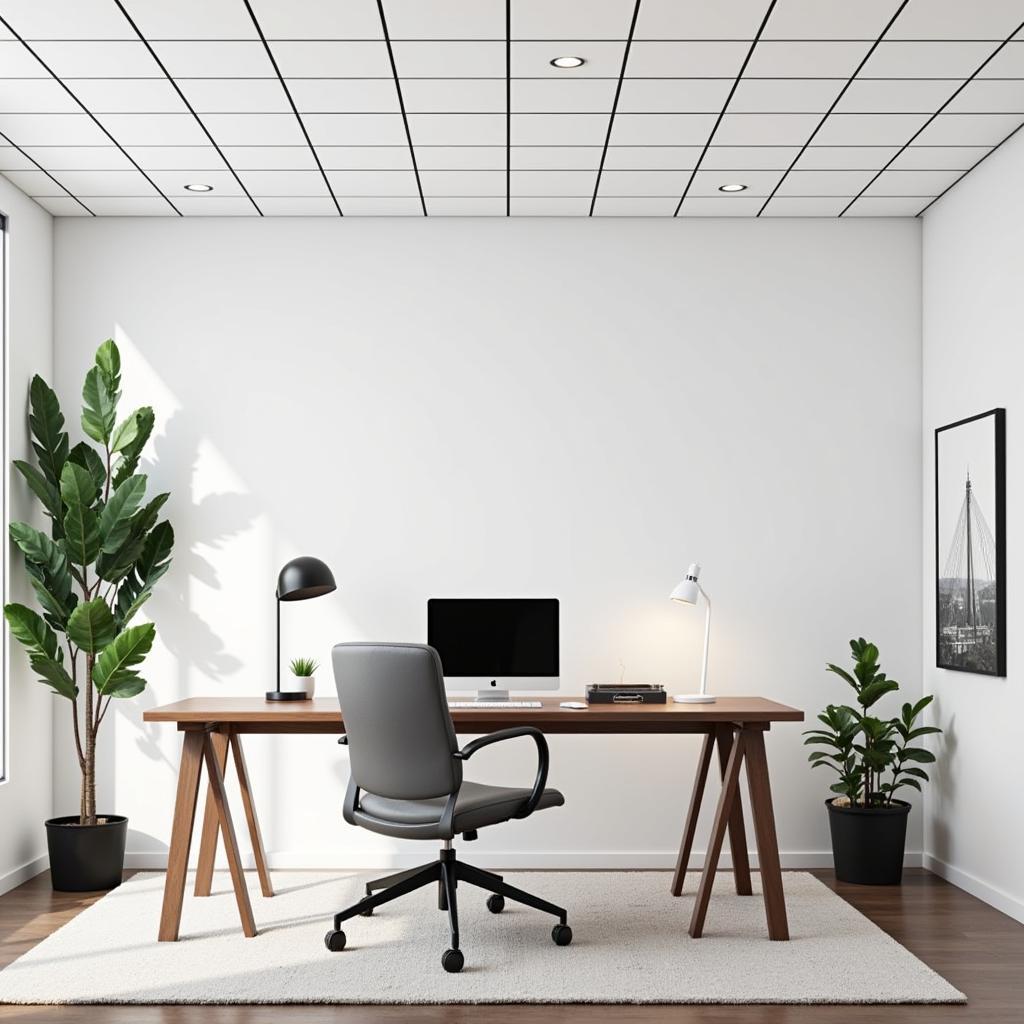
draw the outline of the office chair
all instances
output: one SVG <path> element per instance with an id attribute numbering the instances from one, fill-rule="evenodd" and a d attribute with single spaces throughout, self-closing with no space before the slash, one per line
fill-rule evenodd
<path id="1" fill-rule="evenodd" d="M 502 877 L 457 860 L 451 841 L 460 833 L 466 841 L 477 839 L 477 830 L 565 803 L 560 791 L 545 788 L 549 759 L 545 738 L 537 728 L 523 726 L 501 730 L 474 740 L 459 750 L 447 702 L 440 659 L 435 649 L 424 645 L 380 643 L 342 643 L 333 648 L 333 666 L 346 734 L 338 741 L 349 747 L 351 775 L 342 811 L 347 822 L 383 835 L 416 840 L 439 840 L 443 844 L 437 861 L 367 883 L 365 898 L 334 916 L 333 929 L 324 936 L 329 951 L 341 951 L 347 942 L 341 924 L 354 916 L 370 916 L 376 908 L 433 882 L 438 883 L 438 909 L 447 910 L 452 946 L 442 956 L 442 967 L 453 974 L 462 970 L 456 889 L 462 881 L 492 893 L 485 904 L 493 914 L 503 911 L 506 898 L 557 917 L 551 936 L 558 946 L 568 945 L 573 937 L 565 909 L 503 882 Z M 463 782 L 462 764 L 480 749 L 496 742 L 528 735 L 536 742 L 539 767 L 532 790 Z"/>

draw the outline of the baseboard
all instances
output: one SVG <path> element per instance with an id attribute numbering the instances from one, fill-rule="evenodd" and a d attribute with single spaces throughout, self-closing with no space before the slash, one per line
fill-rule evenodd
<path id="1" fill-rule="evenodd" d="M 1024 902 L 1000 889 L 926 852 L 923 856 L 923 866 L 935 874 L 972 895 L 1019 922 L 1024 923 Z"/>
<path id="2" fill-rule="evenodd" d="M 460 855 L 484 868 L 520 870 L 671 870 L 675 866 L 676 852 L 616 851 L 553 851 L 535 852 L 513 851 L 475 851 L 472 844 L 459 844 Z M 403 869 L 415 866 L 430 858 L 430 844 L 423 843 L 421 849 L 398 852 L 389 850 L 348 853 L 341 851 L 279 851 L 267 853 L 271 869 L 284 870 L 302 869 L 315 870 Z M 831 851 L 784 851 L 779 855 L 783 869 L 831 868 L 833 863 Z M 148 870 L 163 870 L 166 866 L 166 854 L 159 852 L 127 852 L 125 867 Z M 921 853 L 915 852 L 905 855 L 905 867 L 919 867 L 922 863 Z M 694 853 L 690 867 L 697 870 L 703 866 L 704 853 Z M 243 854 L 243 865 L 250 870 L 256 868 L 251 854 Z M 731 858 L 724 852 L 719 865 L 726 870 L 731 870 Z M 751 865 L 757 868 L 757 855 L 751 853 Z"/>
<path id="3" fill-rule="evenodd" d="M 0 895 L 13 889 L 44 871 L 48 868 L 48 856 L 40 855 L 32 860 L 0 876 Z"/>

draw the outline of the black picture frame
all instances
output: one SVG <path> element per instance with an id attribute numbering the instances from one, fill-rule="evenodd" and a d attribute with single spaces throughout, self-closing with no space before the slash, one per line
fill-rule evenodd
<path id="1" fill-rule="evenodd" d="M 1006 557 L 1005 408 L 995 408 L 935 429 L 935 614 L 936 666 L 947 670 L 1001 677 L 1007 672 Z M 986 481 L 986 498 L 991 499 L 994 530 L 987 527 L 987 511 L 974 495 L 969 465 L 964 466 L 962 449 L 957 465 L 943 465 L 943 441 L 947 448 L 947 462 L 954 458 L 948 449 L 969 444 L 979 457 Z M 976 434 L 981 421 L 991 418 L 992 437 L 991 463 L 985 465 L 987 440 L 976 437 L 965 443 L 966 427 Z M 964 489 L 959 516 L 950 533 L 948 513 L 944 520 L 939 512 L 950 508 L 953 497 L 950 487 Z M 984 579 L 979 590 L 973 566 L 979 560 L 986 574 L 994 569 L 995 580 Z M 995 609 L 985 608 L 994 599 Z"/>

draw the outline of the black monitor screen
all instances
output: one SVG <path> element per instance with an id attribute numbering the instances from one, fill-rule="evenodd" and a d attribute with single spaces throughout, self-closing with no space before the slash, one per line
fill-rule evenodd
<path id="1" fill-rule="evenodd" d="M 430 599 L 428 603 L 428 644 L 438 650 L 446 676 L 535 677 L 557 676 L 559 672 L 558 601 L 554 599 Z"/>

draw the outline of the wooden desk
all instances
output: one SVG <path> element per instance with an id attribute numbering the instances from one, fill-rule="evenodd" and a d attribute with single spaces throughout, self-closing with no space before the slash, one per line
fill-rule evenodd
<path id="1" fill-rule="evenodd" d="M 711 761 L 717 746 L 722 785 L 688 933 L 696 939 L 702 934 L 712 888 L 725 835 L 729 835 L 737 894 L 752 894 L 742 801 L 739 791 L 740 769 L 745 761 L 769 938 L 782 941 L 789 936 L 763 734 L 776 722 L 802 722 L 802 711 L 758 697 L 721 697 L 712 704 L 592 705 L 583 711 L 560 708 L 561 697 L 543 699 L 541 708 L 514 709 L 486 707 L 452 710 L 453 722 L 458 733 L 483 734 L 516 725 L 534 725 L 549 734 L 702 734 L 704 739 L 671 888 L 673 897 L 681 894 Z M 229 749 L 240 784 L 243 806 L 263 894 L 272 897 L 273 893 L 241 741 L 242 734 L 341 734 L 345 727 L 335 698 L 276 704 L 257 698 L 221 698 L 191 698 L 144 712 L 144 721 L 175 723 L 184 734 L 158 940 L 171 942 L 178 938 L 190 848 L 204 761 L 207 769 L 208 785 L 194 895 L 209 896 L 219 833 L 223 839 L 244 935 L 255 936 L 256 927 L 241 865 L 238 844 L 224 785 Z"/>

